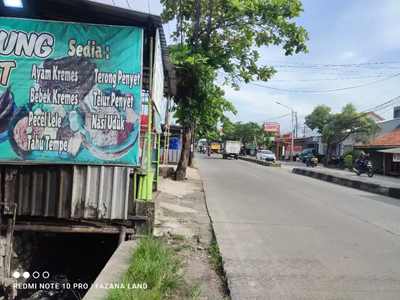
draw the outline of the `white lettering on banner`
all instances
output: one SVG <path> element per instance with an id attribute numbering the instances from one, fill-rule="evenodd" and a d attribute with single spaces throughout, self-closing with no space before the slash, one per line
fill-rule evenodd
<path id="1" fill-rule="evenodd" d="M 96 45 L 96 41 L 92 40 L 87 40 L 87 44 L 85 46 L 81 45 L 80 44 L 76 45 L 77 41 L 75 39 L 71 39 L 68 44 L 69 47 L 68 56 L 75 56 L 80 57 L 91 58 L 102 59 L 103 57 L 103 50 L 101 46 L 100 45 Z M 109 59 L 109 55 L 107 56 L 106 54 L 106 59 Z"/>
<path id="2" fill-rule="evenodd" d="M 8 32 L 4 30 L 0 30 L 0 56 L 7 56 L 14 55 L 18 57 L 23 56 L 30 58 L 30 57 L 34 56 L 41 59 L 49 57 L 53 52 L 53 47 L 55 43 L 55 37 L 51 34 L 46 32 L 38 33 L 34 32 L 30 32 L 29 35 L 23 31 L 18 31 L 12 30 Z"/>
<path id="3" fill-rule="evenodd" d="M 98 68 L 95 68 L 95 82 L 101 84 L 111 84 L 114 88 L 118 85 L 125 85 L 130 87 L 128 88 L 132 88 L 134 86 L 138 86 L 140 85 L 141 73 L 133 74 L 124 73 L 119 69 L 117 73 L 108 72 L 100 72 Z"/>

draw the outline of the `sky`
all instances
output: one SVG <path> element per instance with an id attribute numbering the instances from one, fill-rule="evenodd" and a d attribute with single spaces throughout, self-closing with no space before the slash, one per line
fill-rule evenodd
<path id="1" fill-rule="evenodd" d="M 310 53 L 285 56 L 283 49 L 275 46 L 259 48 L 260 57 L 259 65 L 275 66 L 278 72 L 269 82 L 254 82 L 254 84 L 241 84 L 241 91 L 234 91 L 231 87 L 223 86 L 227 100 L 231 101 L 238 111 L 237 115 L 229 114 L 230 119 L 235 122 L 264 122 L 271 121 L 280 123 L 282 133 L 291 131 L 291 116 L 280 117 L 291 113 L 289 109 L 277 104 L 279 102 L 293 109 L 298 115 L 299 135 L 304 122 L 304 117 L 312 112 L 313 108 L 320 104 L 328 105 L 335 112 L 339 112 L 346 103 L 353 103 L 360 112 L 372 110 L 386 119 L 393 119 L 393 106 L 400 105 L 400 100 L 391 102 L 384 106 L 379 106 L 400 95 L 400 76 L 394 76 L 400 73 L 400 20 L 397 15 L 400 10 L 400 1 L 396 0 L 322 0 L 302 0 L 304 12 L 299 17 L 293 20 L 308 31 L 310 40 L 306 44 Z M 97 0 L 96 1 L 128 8 L 128 2 L 131 9 L 159 15 L 163 11 L 159 0 Z M 177 23 L 172 22 L 163 28 L 167 37 L 171 34 Z"/>

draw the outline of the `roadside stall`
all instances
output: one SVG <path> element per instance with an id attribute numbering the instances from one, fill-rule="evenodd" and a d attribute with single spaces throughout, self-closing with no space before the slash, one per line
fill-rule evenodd
<path id="1" fill-rule="evenodd" d="M 175 83 L 160 17 L 84 0 L 47 0 L 45 4 L 40 0 L 24 0 L 20 8 L 8 7 L 0 0 L 0 26 L 2 30 L 0 72 L 0 198 L 1 220 L 8 230 L 52 232 L 65 232 L 65 226 L 76 232 L 101 233 L 134 234 L 148 217 L 139 214 L 146 212 L 136 199 L 151 200 L 153 187 L 157 185 L 160 129 L 163 95 L 174 95 L 176 90 Z M 141 129 L 141 115 L 146 115 L 147 127 Z"/>

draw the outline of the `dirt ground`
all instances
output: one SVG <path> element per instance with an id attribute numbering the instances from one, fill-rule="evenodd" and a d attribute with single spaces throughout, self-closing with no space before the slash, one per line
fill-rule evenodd
<path id="1" fill-rule="evenodd" d="M 188 297 L 184 295 L 185 291 L 181 291 L 181 295 L 177 295 L 177 299 L 187 299 L 218 300 L 227 299 L 223 281 L 215 269 L 211 264 L 209 255 L 207 249 L 213 241 L 213 237 L 212 228 L 206 206 L 205 197 L 200 177 L 196 169 L 192 168 L 187 168 L 187 180 L 181 182 L 160 178 L 159 185 L 159 191 L 154 199 L 156 207 L 154 236 L 162 236 L 171 244 L 180 249 L 178 253 L 182 256 L 187 265 L 184 278 L 185 282 L 185 288 L 189 290 L 196 284 L 201 292 L 200 296 L 194 296 Z"/>

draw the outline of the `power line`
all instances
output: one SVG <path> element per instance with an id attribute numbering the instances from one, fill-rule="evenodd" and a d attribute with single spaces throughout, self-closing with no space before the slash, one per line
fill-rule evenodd
<path id="1" fill-rule="evenodd" d="M 377 111 L 380 107 L 380 109 L 385 108 L 389 105 L 393 105 L 394 101 L 396 103 L 400 98 L 400 96 L 396 96 L 398 97 L 392 98 L 392 99 L 385 102 L 369 109 L 362 111 L 364 112 Z"/>
<path id="2" fill-rule="evenodd" d="M 150 11 L 150 0 L 148 0 L 148 8 L 149 14 L 151 14 Z"/>
<path id="3" fill-rule="evenodd" d="M 384 111 L 382 112 L 379 113 L 382 114 L 383 114 L 390 110 L 391 110 L 395 107 L 393 106 L 390 107 Z M 395 102 L 395 104 L 399 104 L 400 103 L 400 99 L 397 99 L 399 100 Z"/>
<path id="4" fill-rule="evenodd" d="M 295 70 L 287 71 L 289 70 L 280 70 L 276 72 L 279 73 L 288 73 L 307 74 L 313 74 L 311 75 L 320 74 L 327 75 L 344 76 L 348 76 L 348 74 L 341 75 L 340 73 L 335 73 L 319 72 L 315 72 L 316 69 L 309 69 L 313 72 L 302 72 Z M 355 73 L 359 74 L 360 72 L 360 70 L 336 70 L 338 71 L 348 73 Z M 381 73 L 375 73 L 371 75 L 378 75 L 389 76 L 394 74 L 392 73 L 385 73 L 379 72 Z M 365 73 L 365 72 L 366 71 L 362 72 Z"/>
<path id="5" fill-rule="evenodd" d="M 395 64 L 400 64 L 400 61 L 395 61 L 391 62 L 380 62 L 362 63 L 342 64 L 330 64 L 310 63 L 295 63 L 297 62 L 289 63 L 290 64 L 295 64 L 300 66 L 292 66 L 295 67 L 300 67 L 305 66 L 303 67 L 316 66 L 320 66 L 327 67 L 331 66 L 335 67 L 339 67 L 362 66 L 378 65 Z M 290 67 L 288 64 L 286 65 L 280 65 L 283 67 Z M 276 63 L 281 63 L 276 61 L 274 62 Z M 265 61 L 265 62 L 269 63 L 266 61 Z M 271 63 L 275 63 L 273 62 L 271 62 Z"/>
<path id="6" fill-rule="evenodd" d="M 273 87 L 266 86 L 254 83 L 250 83 L 250 84 L 269 89 L 270 89 L 289 92 L 308 93 L 321 93 L 334 92 L 339 91 L 352 89 L 359 88 L 374 84 L 385 81 L 400 75 L 400 73 L 399 73 L 387 78 L 386 78 L 376 81 L 360 85 L 347 87 L 335 89 L 327 90 L 301 90 L 294 90 L 284 89 Z"/>
<path id="7" fill-rule="evenodd" d="M 345 80 L 360 79 L 367 78 L 384 77 L 388 77 L 388 75 L 375 75 L 371 76 L 367 76 L 349 77 L 331 78 L 326 78 L 312 79 L 308 79 L 290 80 L 272 80 L 269 82 L 301 82 L 320 81 L 328 81 L 341 80 Z"/>
<path id="8" fill-rule="evenodd" d="M 397 85 L 394 87 L 386 91 L 371 99 L 365 102 L 360 106 L 357 108 L 360 108 L 364 106 L 366 104 L 371 102 L 385 94 L 399 87 L 400 87 L 400 83 L 399 85 Z"/>
<path id="9" fill-rule="evenodd" d="M 115 6 L 116 4 L 114 0 L 113 0 L 112 1 Z"/>
<path id="10" fill-rule="evenodd" d="M 130 5 L 128 0 L 126 0 L 127 6 L 128 4 L 129 9 L 131 9 Z"/>
<path id="11" fill-rule="evenodd" d="M 258 123 L 270 122 L 270 121 L 285 117 L 291 115 L 291 113 L 290 113 L 280 116 L 270 119 L 257 122 Z"/>

